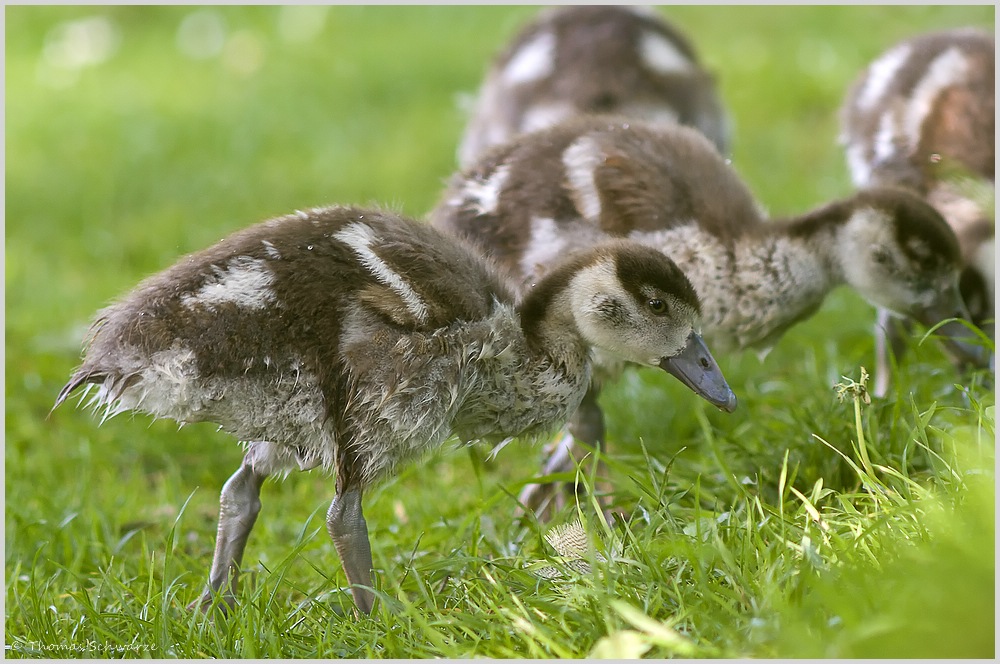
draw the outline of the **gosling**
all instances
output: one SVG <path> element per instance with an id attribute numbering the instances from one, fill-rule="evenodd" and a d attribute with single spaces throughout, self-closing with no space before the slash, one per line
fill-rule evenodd
<path id="1" fill-rule="evenodd" d="M 707 135 L 723 155 L 730 150 L 730 121 L 722 105 L 713 76 L 702 67 L 692 42 L 677 28 L 663 19 L 654 8 L 617 6 L 568 6 L 546 9 L 535 20 L 521 29 L 501 54 L 493 61 L 480 90 L 458 151 L 459 163 L 466 168 L 489 147 L 505 142 L 519 134 L 548 127 L 570 117 L 585 114 L 618 114 L 652 122 L 692 126 Z"/>
<path id="2" fill-rule="evenodd" d="M 858 186 L 895 185 L 906 187 L 922 196 L 941 213 L 957 235 L 963 262 L 960 288 L 973 322 L 994 338 L 995 262 L 995 41 L 993 35 L 976 28 L 960 28 L 923 34 L 900 42 L 875 59 L 852 84 L 841 109 L 841 140 L 853 182 Z M 899 359 L 905 348 L 905 333 L 910 325 L 896 323 L 888 309 L 880 308 L 875 330 L 876 348 L 875 394 L 885 396 L 891 383 L 889 352 Z"/>
<path id="3" fill-rule="evenodd" d="M 259 512 L 261 487 L 266 477 L 319 467 L 336 475 L 335 493 L 327 515 L 327 528 L 339 554 L 357 607 L 368 614 L 374 605 L 372 554 L 362 506 L 363 492 L 457 435 L 462 441 L 485 440 L 501 445 L 514 437 L 534 439 L 563 424 L 584 396 L 590 379 L 592 347 L 630 362 L 662 367 L 712 403 L 730 410 L 736 399 L 696 330 L 700 310 L 696 292 L 678 268 L 659 252 L 629 241 L 606 242 L 561 263 L 518 301 L 488 265 L 470 249 L 427 225 L 385 211 L 329 206 L 277 218 L 247 228 L 149 278 L 96 316 L 82 363 L 59 394 L 56 407 L 80 386 L 98 387 L 91 402 L 109 417 L 128 409 L 185 423 L 210 421 L 247 443 L 244 461 L 222 488 L 217 542 L 207 587 L 198 604 L 206 611 L 221 594 L 223 610 L 234 605 L 236 581 L 246 542 Z"/>
<path id="4" fill-rule="evenodd" d="M 871 303 L 931 325 L 965 311 L 957 287 L 960 261 L 957 238 L 939 214 L 919 197 L 902 189 L 873 188 L 791 219 L 766 221 L 762 210 L 732 167 L 699 132 L 680 126 L 657 126 L 614 117 L 579 117 L 549 129 L 522 136 L 485 154 L 474 166 L 454 175 L 429 218 L 434 226 L 465 237 L 503 268 L 507 280 L 523 291 L 550 271 L 557 260 L 615 237 L 629 238 L 670 256 L 691 281 L 702 304 L 702 332 L 715 352 L 748 349 L 769 350 L 790 327 L 814 314 L 832 288 L 847 283 Z M 597 367 L 596 380 L 569 424 L 572 436 L 562 440 L 545 473 L 563 470 L 574 437 L 599 448 L 604 444 L 604 421 L 597 400 L 599 383 L 616 379 L 622 367 L 617 361 L 604 361 Z M 536 509 L 547 496 L 532 488 L 520 496 L 526 506 Z M 942 333 L 967 334 L 965 327 L 953 322 Z M 960 350 L 973 353 L 963 341 L 953 341 Z"/>

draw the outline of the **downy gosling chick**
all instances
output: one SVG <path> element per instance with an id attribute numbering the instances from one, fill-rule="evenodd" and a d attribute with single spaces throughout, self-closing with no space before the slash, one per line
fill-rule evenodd
<path id="1" fill-rule="evenodd" d="M 788 328 L 814 314 L 830 291 L 842 283 L 852 287 L 871 303 L 931 324 L 964 311 L 958 291 L 959 249 L 953 232 L 934 209 L 917 196 L 902 189 L 873 188 L 792 219 L 768 222 L 737 173 L 699 132 L 680 126 L 657 126 L 609 117 L 581 117 L 540 132 L 525 135 L 490 151 L 472 167 L 454 175 L 430 217 L 434 226 L 466 237 L 505 270 L 508 280 L 523 291 L 550 271 L 557 260 L 612 237 L 629 238 L 669 255 L 694 285 L 702 306 L 702 331 L 715 353 L 750 348 L 769 349 Z M 595 383 L 569 425 L 572 436 L 600 448 L 604 441 L 604 426 Z M 562 470 L 572 439 L 565 439 L 546 468 L 546 474 Z M 620 369 L 615 362 L 598 365 L 597 379 L 614 379 Z M 521 495 L 526 506 L 536 508 L 546 496 L 529 490 Z M 955 335 L 969 333 L 962 325 L 953 322 Z"/>
<path id="2" fill-rule="evenodd" d="M 56 399 L 57 406 L 80 386 L 99 387 L 92 402 L 109 416 L 132 410 L 185 423 L 209 421 L 247 442 L 244 462 L 222 489 L 217 543 L 207 589 L 198 604 L 207 609 L 219 592 L 230 606 L 244 548 L 259 511 L 261 485 L 268 476 L 321 467 L 337 476 L 326 525 L 340 556 L 358 609 L 367 613 L 373 608 L 371 548 L 362 506 L 363 492 L 456 435 L 462 441 L 485 440 L 500 444 L 514 437 L 536 437 L 561 425 L 576 408 L 590 384 L 592 347 L 631 362 L 662 367 L 712 403 L 730 404 L 736 399 L 698 333 L 699 301 L 689 281 L 667 257 L 635 242 L 615 241 L 596 246 L 556 266 L 517 305 L 515 297 L 475 252 L 427 225 L 388 212 L 331 206 L 269 220 L 241 231 L 151 277 L 96 316 L 83 361 Z"/>
<path id="3" fill-rule="evenodd" d="M 924 34 L 898 43 L 871 63 L 851 86 L 841 110 L 841 137 L 852 179 L 857 186 L 892 185 L 907 187 L 922 196 L 942 214 L 958 237 L 964 267 L 960 287 L 972 321 L 994 337 L 995 260 L 995 41 L 993 35 L 975 28 L 961 28 Z M 906 321 L 891 320 L 889 310 L 881 307 L 875 329 L 877 355 L 875 393 L 884 397 L 890 385 L 889 351 L 898 359 L 905 348 Z"/>
<path id="4" fill-rule="evenodd" d="M 678 29 L 663 19 L 654 8 L 617 6 L 566 6 L 547 9 L 520 31 L 493 62 L 483 82 L 458 151 L 459 163 L 465 168 L 490 147 L 507 141 L 518 134 L 545 128 L 571 117 L 584 114 L 618 114 L 652 122 L 691 125 L 706 134 L 723 154 L 729 154 L 730 123 L 719 97 L 713 76 L 704 69 L 690 40 Z"/>

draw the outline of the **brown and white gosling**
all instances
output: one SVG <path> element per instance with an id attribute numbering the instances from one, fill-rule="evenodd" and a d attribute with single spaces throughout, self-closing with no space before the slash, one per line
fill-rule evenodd
<path id="1" fill-rule="evenodd" d="M 455 435 L 463 441 L 484 440 L 502 445 L 513 437 L 536 437 L 561 425 L 576 408 L 590 384 L 592 347 L 624 360 L 664 368 L 712 403 L 731 408 L 736 399 L 698 333 L 699 301 L 689 281 L 667 257 L 635 242 L 617 241 L 602 244 L 558 264 L 517 304 L 513 294 L 475 252 L 427 225 L 388 212 L 345 207 L 327 207 L 280 217 L 249 227 L 151 277 L 96 316 L 83 361 L 58 396 L 57 406 L 80 386 L 98 387 L 92 403 L 105 409 L 105 418 L 130 409 L 183 422 L 212 421 L 247 443 L 243 463 L 222 489 L 217 545 L 201 607 L 209 607 L 218 592 L 230 606 L 244 548 L 259 511 L 261 485 L 268 476 L 321 467 L 337 476 L 326 525 L 340 556 L 357 606 L 367 614 L 373 607 L 371 548 L 361 503 L 364 491 Z"/>
<path id="2" fill-rule="evenodd" d="M 995 45 L 994 35 L 972 27 L 926 33 L 896 44 L 871 63 L 851 86 L 841 110 L 841 137 L 852 179 L 857 186 L 892 185 L 907 187 L 922 196 L 942 214 L 958 237 L 964 266 L 960 286 L 972 320 L 993 338 L 995 283 Z M 892 321 L 888 309 L 881 308 L 875 330 L 877 355 L 875 393 L 883 397 L 890 384 L 889 350 L 898 358 L 905 348 L 903 332 L 910 326 Z"/>
<path id="3" fill-rule="evenodd" d="M 454 175 L 430 218 L 437 227 L 466 237 L 505 270 L 508 280 L 525 293 L 562 258 L 614 237 L 629 238 L 670 256 L 693 284 L 702 306 L 702 331 L 715 353 L 750 348 L 769 349 L 788 328 L 812 315 L 834 287 L 846 283 L 872 303 L 932 324 L 964 311 L 957 287 L 960 258 L 956 237 L 940 215 L 919 197 L 902 189 L 873 188 L 792 219 L 768 221 L 736 172 L 698 131 L 679 126 L 656 126 L 610 117 L 577 118 L 550 129 L 522 136 L 485 154 L 474 166 Z M 603 445 L 604 429 L 595 383 L 569 425 L 573 436 L 596 446 Z M 609 362 L 597 367 L 596 378 L 615 378 L 621 364 Z M 521 496 L 527 507 L 539 506 L 530 490 Z M 557 454 L 563 460 L 573 439 L 564 439 Z M 567 469 L 562 462 L 551 461 L 545 473 Z M 954 322 L 959 335 L 968 330 Z"/>
<path id="4" fill-rule="evenodd" d="M 509 45 L 495 58 L 480 89 L 458 151 L 460 165 L 467 167 L 490 146 L 505 142 L 518 134 L 545 128 L 567 118 L 583 114 L 618 114 L 651 122 L 690 125 L 706 134 L 723 154 L 729 154 L 730 123 L 719 97 L 713 76 L 702 67 L 692 42 L 653 8 L 617 6 L 566 6 L 547 9 L 517 33 Z"/>

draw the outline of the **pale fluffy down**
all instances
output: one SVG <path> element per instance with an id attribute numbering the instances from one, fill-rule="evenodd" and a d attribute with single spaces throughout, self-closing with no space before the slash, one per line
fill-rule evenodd
<path id="1" fill-rule="evenodd" d="M 669 40 L 658 34 L 647 31 L 642 33 L 639 48 L 643 62 L 652 70 L 665 74 L 679 74 L 689 73 L 695 70 L 695 65 Z"/>
<path id="2" fill-rule="evenodd" d="M 230 260 L 224 269 L 215 268 L 215 278 L 209 281 L 194 294 L 184 294 L 181 299 L 182 303 L 189 307 L 199 305 L 211 308 L 220 304 L 229 303 L 255 310 L 263 310 L 273 303 L 275 298 L 272 288 L 274 281 L 274 276 L 263 260 L 255 259 L 245 256 L 238 256 Z"/>
<path id="3" fill-rule="evenodd" d="M 590 136 L 583 136 L 566 148 L 562 156 L 567 181 L 570 186 L 570 192 L 577 209 L 588 219 L 594 221 L 598 220 L 601 215 L 601 202 L 595 179 L 595 170 L 604 163 L 605 157 L 600 148 Z"/>
<path id="4" fill-rule="evenodd" d="M 532 40 L 524 45 L 507 64 L 503 71 L 503 78 L 510 85 L 520 85 L 532 82 L 548 76 L 553 73 L 555 65 L 555 54 L 556 40 L 554 35 L 550 33 L 541 33 Z"/>
<path id="5" fill-rule="evenodd" d="M 509 175 L 508 168 L 501 166 L 482 180 L 476 179 L 470 179 L 459 197 L 455 199 L 455 203 L 462 205 L 479 214 L 491 214 L 496 212 L 501 193 Z"/>

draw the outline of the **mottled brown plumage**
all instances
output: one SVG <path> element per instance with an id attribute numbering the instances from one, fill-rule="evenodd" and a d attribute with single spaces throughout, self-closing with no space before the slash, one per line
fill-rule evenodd
<path id="1" fill-rule="evenodd" d="M 544 128 L 580 114 L 619 114 L 648 121 L 693 126 L 710 138 L 721 152 L 728 153 L 730 138 L 729 122 L 711 75 L 702 67 L 690 39 L 651 8 L 616 6 L 567 6 L 547 9 L 519 31 L 492 64 L 480 90 L 459 150 L 459 162 L 466 167 L 490 147 L 505 142 L 520 133 Z"/>

